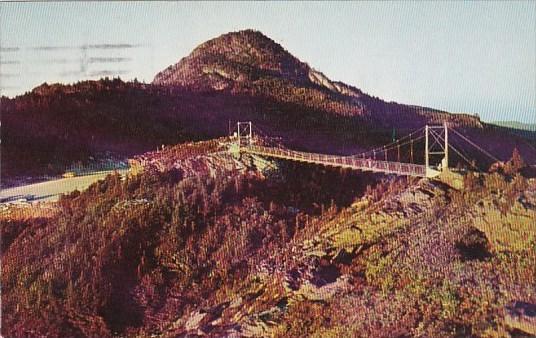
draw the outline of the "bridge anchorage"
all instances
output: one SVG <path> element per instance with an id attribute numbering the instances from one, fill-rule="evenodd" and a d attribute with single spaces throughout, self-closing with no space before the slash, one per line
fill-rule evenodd
<path id="1" fill-rule="evenodd" d="M 426 125 L 391 143 L 358 154 L 346 156 L 297 151 L 287 148 L 279 142 L 270 142 L 274 138 L 267 136 L 259 127 L 255 128 L 259 135 L 254 135 L 252 122 L 237 122 L 237 129 L 233 136 L 234 140 L 231 151 L 239 153 L 246 153 L 261 156 L 335 167 L 348 168 L 355 170 L 367 171 L 399 175 L 433 178 L 449 171 L 449 147 L 469 163 L 466 157 L 449 143 L 449 129 L 468 142 L 467 138 L 448 126 L 446 122 L 441 125 Z M 413 149 L 414 143 L 424 138 L 424 164 L 413 163 Z M 401 152 L 401 146 L 411 146 L 408 152 Z M 383 159 L 378 159 L 377 155 L 383 154 Z M 389 160 L 389 155 L 396 158 L 396 160 Z M 431 162 L 438 163 L 431 166 Z M 402 160 L 408 159 L 409 163 Z M 478 147 L 471 142 L 473 146 Z"/>

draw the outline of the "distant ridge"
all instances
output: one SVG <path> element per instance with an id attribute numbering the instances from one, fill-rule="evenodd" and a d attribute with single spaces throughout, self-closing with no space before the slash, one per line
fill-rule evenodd
<path id="1" fill-rule="evenodd" d="M 497 121 L 490 124 L 504 129 L 508 132 L 513 135 L 519 136 L 533 142 L 536 141 L 536 124 L 531 124 L 514 121 Z"/>
<path id="2" fill-rule="evenodd" d="M 514 121 L 495 121 L 490 123 L 492 124 L 504 127 L 522 130 L 536 132 L 536 123 L 525 123 Z"/>

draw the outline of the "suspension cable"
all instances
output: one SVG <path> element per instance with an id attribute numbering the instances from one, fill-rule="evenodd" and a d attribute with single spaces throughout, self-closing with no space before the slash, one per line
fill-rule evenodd
<path id="1" fill-rule="evenodd" d="M 469 152 L 464 150 L 461 143 L 460 144 L 460 148 L 456 151 L 463 159 L 463 156 L 469 158 L 472 156 L 468 153 Z M 449 143 L 450 148 L 454 149 L 454 144 L 459 143 L 454 140 L 456 140 L 455 138 L 451 138 L 450 141 L 450 145 Z"/>
<path id="2" fill-rule="evenodd" d="M 464 160 L 472 167 L 480 171 L 480 168 L 476 166 L 468 159 L 469 155 L 465 154 L 460 148 L 460 150 L 454 147 L 454 146 L 451 141 L 448 146 L 453 150 Z M 438 138 L 440 142 L 439 143 L 442 149 L 445 150 L 443 145 L 440 143 L 443 142 L 444 144 L 444 137 L 439 134 L 440 133 L 433 132 L 430 130 L 433 134 L 433 136 Z"/>
<path id="3" fill-rule="evenodd" d="M 450 148 L 456 152 L 459 156 L 467 162 L 470 166 L 479 171 L 481 171 L 480 168 L 479 168 L 470 161 L 464 155 L 463 156 L 461 152 L 457 150 L 454 146 L 450 145 Z"/>
<path id="4" fill-rule="evenodd" d="M 454 129 L 453 129 L 449 127 L 447 128 L 455 133 L 464 140 L 474 147 L 479 150 L 486 155 L 492 159 L 497 162 L 501 162 L 500 161 L 499 159 L 488 152 L 460 133 Z"/>
<path id="5" fill-rule="evenodd" d="M 401 147 L 406 145 L 409 144 L 413 145 L 413 143 L 420 140 L 424 138 L 424 135 L 422 135 L 417 138 L 413 139 L 411 139 L 403 143 L 398 144 L 394 144 L 393 146 L 384 149 L 380 147 L 381 148 L 375 148 L 371 150 L 361 153 L 354 155 L 348 155 L 347 157 L 351 158 L 355 158 L 359 156 L 363 156 L 367 154 L 371 154 L 375 155 L 375 153 L 396 149 L 400 146 Z"/>
<path id="6" fill-rule="evenodd" d="M 438 133 L 434 131 L 432 130 L 434 129 L 429 129 L 430 134 L 433 136 L 433 144 L 428 148 L 430 149 L 434 147 L 437 143 L 440 146 L 443 151 L 445 151 L 445 148 L 443 144 L 444 142 L 444 137 L 443 137 Z"/>
<path id="7" fill-rule="evenodd" d="M 371 153 L 374 151 L 382 151 L 385 149 L 395 149 L 392 147 L 396 147 L 396 144 L 403 140 L 416 134 L 423 130 L 426 127 L 422 127 L 402 137 L 396 141 L 388 143 L 388 144 L 371 149 L 363 152 L 354 154 L 348 156 L 357 157 L 366 154 Z"/>

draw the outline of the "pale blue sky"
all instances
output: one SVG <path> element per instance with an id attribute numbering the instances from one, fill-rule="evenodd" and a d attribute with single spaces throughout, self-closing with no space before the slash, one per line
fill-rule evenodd
<path id="1" fill-rule="evenodd" d="M 346 2 L 324 3 L 271 2 L 203 3 L 184 2 L 42 3 L 0 3 L 0 84 L 3 94 L 11 96 L 25 92 L 43 82 L 64 82 L 118 75 L 127 80 L 136 77 L 149 83 L 156 73 L 185 56 L 198 44 L 224 33 L 249 28 L 260 30 L 283 46 L 300 59 L 333 79 L 345 82 L 386 100 L 432 107 L 454 112 L 479 113 L 484 120 L 514 120 L 536 123 L 536 2 Z"/>

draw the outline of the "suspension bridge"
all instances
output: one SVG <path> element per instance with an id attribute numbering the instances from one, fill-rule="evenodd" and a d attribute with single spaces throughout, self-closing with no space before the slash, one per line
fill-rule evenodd
<path id="1" fill-rule="evenodd" d="M 290 149 L 279 143 L 267 144 L 266 140 L 273 139 L 267 135 L 254 135 L 252 122 L 238 122 L 235 137 L 235 151 L 266 157 L 314 164 L 333 167 L 347 168 L 356 170 L 398 175 L 433 178 L 449 170 L 449 149 L 453 151 L 471 166 L 476 167 L 464 152 L 449 143 L 449 131 L 455 134 L 456 136 L 494 160 L 499 161 L 498 159 L 444 122 L 443 125 L 427 125 L 412 132 L 407 135 L 388 144 L 357 154 L 344 156 L 300 151 Z M 414 163 L 414 143 L 424 139 L 424 164 Z M 409 158 L 409 162 L 402 161 L 403 158 Z M 405 155 L 404 150 L 410 153 Z"/>

